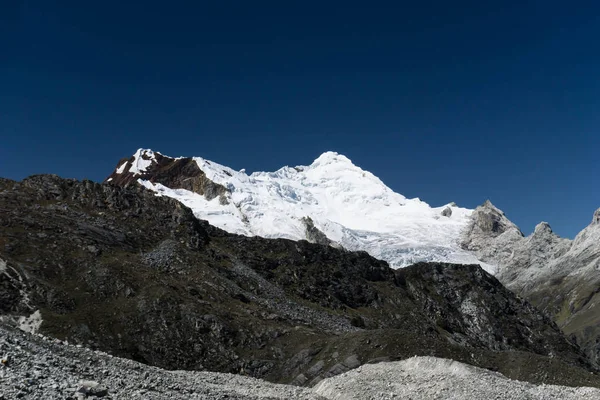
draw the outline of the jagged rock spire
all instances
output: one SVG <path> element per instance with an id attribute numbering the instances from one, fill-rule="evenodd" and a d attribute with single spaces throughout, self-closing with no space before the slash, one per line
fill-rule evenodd
<path id="1" fill-rule="evenodd" d="M 598 208 L 594 213 L 592 221 L 592 225 L 600 224 L 600 208 Z"/>
<path id="2" fill-rule="evenodd" d="M 543 221 L 536 225 L 536 226 L 534 230 L 534 234 L 551 233 L 553 233 L 551 226 L 546 222 Z"/>

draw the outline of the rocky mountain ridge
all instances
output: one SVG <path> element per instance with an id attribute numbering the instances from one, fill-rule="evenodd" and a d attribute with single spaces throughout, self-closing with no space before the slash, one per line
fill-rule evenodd
<path id="1" fill-rule="evenodd" d="M 583 347 L 591 360 L 597 363 L 600 359 L 600 310 L 595 307 L 600 301 L 600 226 L 599 221 L 600 209 L 594 213 L 591 223 L 572 240 L 558 237 L 552 230 L 549 224 L 544 222 L 538 224 L 532 234 L 525 237 L 515 225 L 507 219 L 503 212 L 496 208 L 491 202 L 487 202 L 474 211 L 471 222 L 463 234 L 462 245 L 466 250 L 472 251 L 481 259 L 498 266 L 497 278 L 511 290 L 530 301 L 541 310 L 553 318 L 565 333 L 574 337 Z"/>
<path id="2" fill-rule="evenodd" d="M 509 377 L 536 382 L 600 387 L 595 370 L 579 350 L 548 318 L 503 287 L 498 280 L 475 265 L 424 263 L 396 271 L 364 252 L 355 252 L 307 242 L 232 235 L 195 218 L 191 210 L 175 200 L 157 195 L 139 185 L 115 185 L 63 179 L 43 174 L 18 182 L 0 179 L 0 248 L 3 321 L 48 335 L 160 367 L 242 373 L 276 382 L 311 385 L 370 361 L 403 359 L 416 355 L 444 357 L 499 371 Z"/>

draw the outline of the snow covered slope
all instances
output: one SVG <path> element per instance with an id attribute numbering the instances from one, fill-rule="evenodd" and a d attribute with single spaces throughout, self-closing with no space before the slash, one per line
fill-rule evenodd
<path id="1" fill-rule="evenodd" d="M 139 149 L 131 158 L 121 161 L 107 181 L 124 184 L 136 181 L 160 195 L 168 196 L 179 200 L 192 209 L 197 217 L 229 232 L 250 236 L 256 235 L 268 238 L 308 239 L 307 230 L 312 225 L 332 242 L 350 250 L 364 250 L 377 258 L 385 260 L 394 268 L 403 267 L 419 261 L 438 261 L 458 263 L 479 263 L 490 272 L 495 272 L 491 266 L 482 263 L 470 253 L 461 249 L 458 242 L 461 231 L 467 226 L 472 210 L 459 207 L 452 203 L 439 207 L 432 207 L 417 198 L 409 199 L 393 191 L 374 175 L 354 165 L 346 156 L 333 152 L 326 152 L 308 166 L 284 167 L 274 172 L 255 172 L 250 175 L 202 158 L 171 158 L 150 150 Z M 164 178 L 169 174 L 174 174 L 183 169 L 191 176 L 183 178 Z M 208 196 L 204 188 L 208 183 L 217 188 L 211 191 L 221 195 Z M 203 177 L 199 184 L 187 185 L 186 180 L 199 178 Z M 189 172 L 197 167 L 198 171 L 194 173 Z"/>

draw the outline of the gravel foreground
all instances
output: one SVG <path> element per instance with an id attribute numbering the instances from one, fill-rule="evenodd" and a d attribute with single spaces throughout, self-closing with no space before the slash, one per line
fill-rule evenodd
<path id="1" fill-rule="evenodd" d="M 323 380 L 312 389 L 274 384 L 245 376 L 207 372 L 168 371 L 124 359 L 117 358 L 101 352 L 70 345 L 55 339 L 25 333 L 0 325 L 0 399 L 174 399 L 312 399 L 316 400 L 401 399 L 567 399 L 600 399 L 600 389 L 531 384 L 507 379 L 503 375 L 450 360 L 431 357 L 416 357 L 402 361 L 364 365 L 347 373 Z"/>

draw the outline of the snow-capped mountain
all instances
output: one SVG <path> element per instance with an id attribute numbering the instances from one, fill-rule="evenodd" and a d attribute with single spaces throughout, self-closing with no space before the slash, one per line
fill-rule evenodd
<path id="1" fill-rule="evenodd" d="M 0 357 L 0 392 L 7 398 L 64 398 L 75 392 L 62 385 L 60 391 L 31 395 L 31 387 L 49 388 L 45 381 L 33 382 L 25 390 L 6 391 L 6 371 L 28 371 L 23 359 L 6 344 L 7 325 L 46 335 L 171 370 L 195 369 L 235 373 L 312 387 L 321 380 L 383 357 L 400 360 L 415 355 L 430 354 L 497 370 L 515 379 L 575 385 L 591 384 L 600 387 L 600 379 L 576 347 L 540 312 L 501 285 L 499 281 L 474 265 L 423 263 L 396 270 L 363 252 L 352 252 L 308 242 L 233 235 L 195 218 L 189 208 L 168 197 L 158 196 L 136 183 L 132 172 L 133 184 L 114 185 L 60 178 L 55 175 L 35 175 L 20 182 L 0 178 L 0 243 Z M 156 155 L 155 178 L 167 183 L 193 188 L 205 196 L 220 198 L 221 187 L 200 175 L 187 176 L 198 169 L 194 160 L 174 162 Z M 103 372 L 98 383 L 112 391 L 120 382 L 107 383 Z M 85 357 L 82 372 L 91 365 L 102 364 Z M 164 387 L 166 382 L 154 382 L 154 387 Z"/>
<path id="2" fill-rule="evenodd" d="M 350 250 L 364 250 L 373 256 L 386 261 L 394 268 L 404 267 L 419 261 L 440 261 L 456 263 L 478 263 L 507 287 L 553 317 L 556 323 L 569 335 L 573 335 L 592 361 L 600 366 L 600 312 L 597 306 L 600 296 L 600 211 L 595 213 L 591 224 L 572 241 L 556 236 L 547 223 L 540 223 L 532 234 L 526 237 L 517 226 L 489 201 L 473 210 L 461 208 L 452 203 L 439 207 L 432 207 L 418 199 L 409 199 L 393 191 L 374 175 L 356 166 L 345 156 L 332 152 L 324 153 L 308 166 L 285 167 L 273 172 L 259 172 L 249 175 L 201 158 L 170 158 L 153 151 L 140 149 L 131 158 L 122 160 L 108 180 L 121 185 L 137 182 L 163 196 L 176 198 L 191 208 L 197 216 L 227 231 L 249 236 L 256 235 L 271 238 L 305 239 L 324 244 L 338 245 Z"/>
<path id="3" fill-rule="evenodd" d="M 459 244 L 459 237 L 469 222 L 472 210 L 459 207 L 453 203 L 434 208 L 417 198 L 409 199 L 387 187 L 379 178 L 355 165 L 346 156 L 333 152 L 324 153 L 308 166 L 284 167 L 274 172 L 256 172 L 249 175 L 243 170 L 238 171 L 203 158 L 171 158 L 151 150 L 139 149 L 131 158 L 121 161 L 107 181 L 122 184 L 136 181 L 160 195 L 175 198 L 191 208 L 197 217 L 231 233 L 269 238 L 305 239 L 338 245 L 350 250 L 363 250 L 375 257 L 387 261 L 393 268 L 404 267 L 419 261 L 439 261 L 457 263 L 478 263 L 491 272 L 495 272 L 492 266 L 481 262 L 470 252 L 463 250 Z"/>

